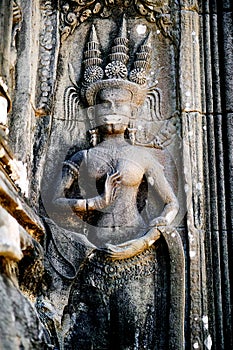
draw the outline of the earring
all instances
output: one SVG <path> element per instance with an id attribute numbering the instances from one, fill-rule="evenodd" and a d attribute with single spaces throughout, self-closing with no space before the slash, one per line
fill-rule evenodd
<path id="1" fill-rule="evenodd" d="M 136 140 L 136 135 L 137 129 L 135 128 L 129 128 L 128 126 L 127 131 L 128 129 L 128 134 L 131 144 L 134 145 Z"/>
<path id="2" fill-rule="evenodd" d="M 90 142 L 93 147 L 95 147 L 97 145 L 98 141 L 98 129 L 94 128 L 96 129 L 93 129 L 89 130 L 90 138 Z"/>

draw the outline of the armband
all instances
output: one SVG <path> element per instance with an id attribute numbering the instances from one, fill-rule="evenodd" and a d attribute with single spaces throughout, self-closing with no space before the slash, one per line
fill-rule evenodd
<path id="1" fill-rule="evenodd" d="M 73 162 L 69 160 L 66 161 L 65 162 L 64 160 L 63 165 L 68 167 L 69 172 L 75 177 L 73 178 L 77 178 L 79 174 L 79 169 L 76 163 Z"/>

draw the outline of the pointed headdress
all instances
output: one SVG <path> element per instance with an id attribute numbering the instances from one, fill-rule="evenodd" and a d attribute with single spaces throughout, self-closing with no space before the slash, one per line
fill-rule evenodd
<path id="1" fill-rule="evenodd" d="M 151 34 L 148 35 L 136 53 L 136 57 L 133 64 L 133 68 L 128 71 L 127 64 L 129 60 L 128 51 L 128 44 L 126 22 L 125 18 L 123 16 L 122 24 L 118 36 L 114 39 L 114 43 L 111 49 L 111 52 L 108 57 L 110 62 L 106 66 L 104 70 L 102 67 L 101 53 L 99 49 L 99 43 L 96 31 L 94 25 L 92 26 L 84 55 L 84 73 L 82 87 L 82 94 L 90 107 L 96 103 L 96 96 L 100 90 L 115 87 L 123 90 L 129 90 L 131 93 L 131 102 L 137 105 L 141 105 L 144 101 L 147 93 L 146 81 L 146 77 L 149 66 L 151 54 L 151 47 L 150 42 L 151 38 Z"/>

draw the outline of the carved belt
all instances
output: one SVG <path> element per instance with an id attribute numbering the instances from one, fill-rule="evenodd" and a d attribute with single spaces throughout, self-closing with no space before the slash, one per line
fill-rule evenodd
<path id="1" fill-rule="evenodd" d="M 103 290 L 107 293 L 110 292 L 113 287 L 119 287 L 125 285 L 129 281 L 135 280 L 139 280 L 143 278 L 148 277 L 155 273 L 157 265 L 157 262 L 155 253 L 155 249 L 152 245 L 152 247 L 134 257 L 122 260 L 114 261 L 108 258 L 101 252 L 97 252 L 91 257 L 89 261 L 86 265 L 83 271 L 85 275 L 85 285 L 90 285 L 99 289 Z"/>

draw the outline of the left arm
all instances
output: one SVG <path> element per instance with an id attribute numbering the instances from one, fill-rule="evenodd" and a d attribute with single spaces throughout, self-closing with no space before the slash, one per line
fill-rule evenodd
<path id="1" fill-rule="evenodd" d="M 149 226 L 165 226 L 171 224 L 175 218 L 178 212 L 179 208 L 179 204 L 177 199 L 171 187 L 164 174 L 163 168 L 159 163 L 155 164 L 147 170 L 147 174 L 148 182 L 152 184 L 155 190 L 161 198 L 164 203 L 164 207 L 162 212 L 159 217 L 152 219 Z"/>

